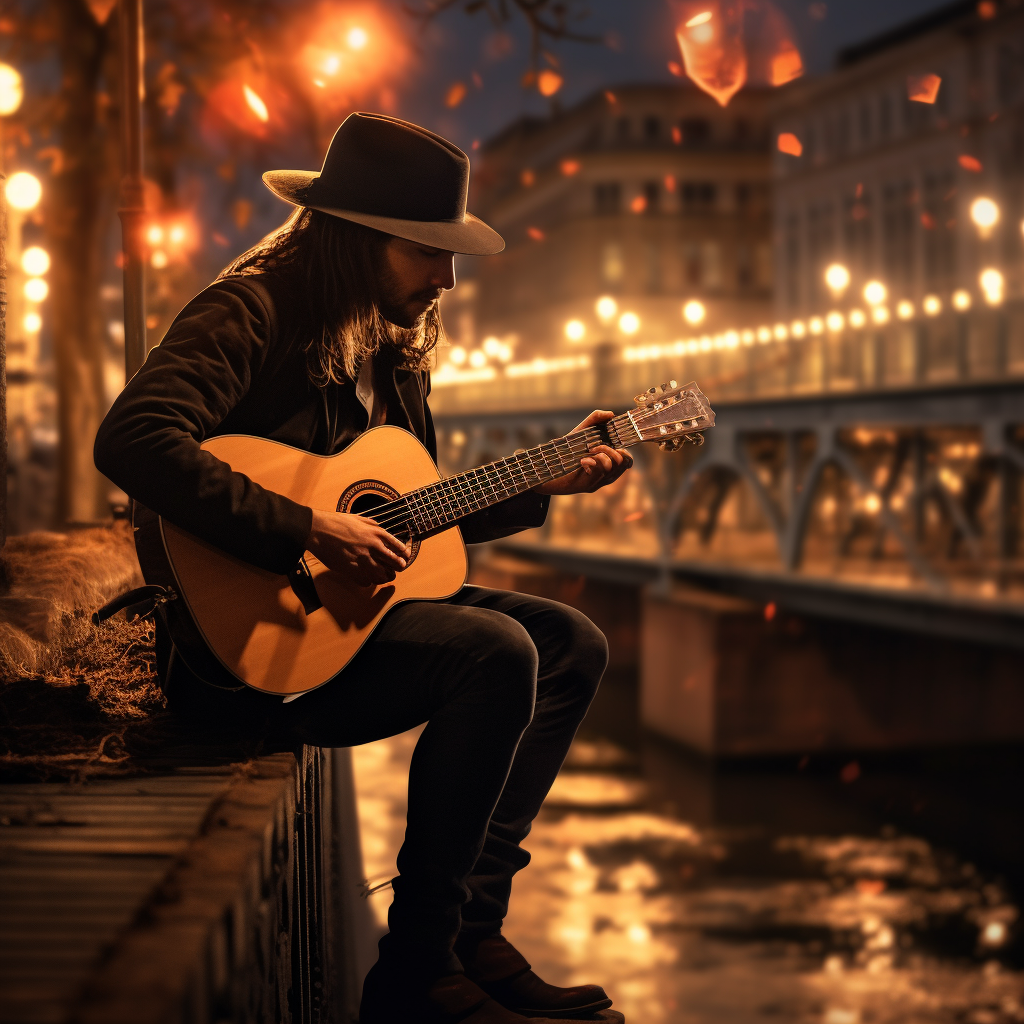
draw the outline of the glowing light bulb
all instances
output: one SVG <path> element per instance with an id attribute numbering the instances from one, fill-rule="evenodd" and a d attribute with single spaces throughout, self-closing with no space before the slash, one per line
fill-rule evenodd
<path id="1" fill-rule="evenodd" d="M 571 319 L 564 325 L 564 332 L 567 339 L 574 342 L 577 342 L 583 339 L 586 333 L 586 328 L 584 323 L 578 319 Z"/>
<path id="2" fill-rule="evenodd" d="M 884 306 L 876 306 L 872 308 L 871 313 L 872 319 L 874 323 L 881 325 L 889 322 L 890 318 L 890 312 L 888 308 Z"/>
<path id="3" fill-rule="evenodd" d="M 180 244 L 186 239 L 186 231 L 183 225 L 179 224 L 174 224 L 169 231 L 169 239 L 172 244 Z"/>
<path id="4" fill-rule="evenodd" d="M 888 293 L 884 284 L 877 280 L 872 280 L 865 285 L 863 291 L 863 298 L 869 305 L 874 306 L 879 305 L 885 301 Z"/>
<path id="5" fill-rule="evenodd" d="M 826 284 L 832 292 L 837 298 L 841 296 L 850 283 L 851 278 L 849 270 L 843 265 L 839 263 L 833 263 L 827 267 L 824 276 Z"/>
<path id="6" fill-rule="evenodd" d="M 703 322 L 706 316 L 706 309 L 703 303 L 697 300 L 690 300 L 683 305 L 682 312 L 683 318 L 690 325 L 695 326 Z"/>
<path id="7" fill-rule="evenodd" d="M 503 348 L 503 344 L 498 337 L 492 335 L 485 338 L 482 343 L 481 347 L 485 355 L 490 358 L 497 358 L 501 353 Z"/>
<path id="8" fill-rule="evenodd" d="M 902 300 L 897 305 L 896 312 L 897 317 L 902 320 L 909 320 L 913 318 L 915 312 L 913 303 L 907 300 Z"/>
<path id="9" fill-rule="evenodd" d="M 794 320 L 790 326 L 790 332 L 792 336 L 797 339 L 802 339 L 806 334 L 806 326 L 804 322 L 799 320 Z"/>
<path id="10" fill-rule="evenodd" d="M 771 341 L 772 337 L 772 333 L 771 328 L 765 325 L 761 325 L 757 330 L 757 339 L 760 343 L 765 344 Z"/>
<path id="11" fill-rule="evenodd" d="M 159 245 L 164 239 L 164 233 L 163 229 L 160 225 L 154 224 L 147 229 L 146 236 L 147 242 L 151 245 Z"/>
<path id="12" fill-rule="evenodd" d="M 618 305 L 615 299 L 610 296 L 602 296 L 597 301 L 595 305 L 595 311 L 602 322 L 606 324 L 610 323 L 614 318 L 618 311 Z"/>
<path id="13" fill-rule="evenodd" d="M 786 325 L 782 323 L 778 323 L 774 326 L 773 333 L 774 338 L 779 341 L 783 341 L 787 339 L 788 335 L 788 330 Z"/>
<path id="14" fill-rule="evenodd" d="M 620 317 L 618 323 L 619 328 L 624 334 L 633 335 L 639 331 L 640 327 L 640 319 L 636 313 L 627 310 Z"/>
<path id="15" fill-rule="evenodd" d="M 936 316 L 942 311 L 942 303 L 938 296 L 933 295 L 929 295 L 924 298 L 922 305 L 923 310 L 927 316 Z"/>
<path id="16" fill-rule="evenodd" d="M 1002 302 L 1003 298 L 1004 280 L 1002 273 L 994 268 L 986 268 L 979 276 L 979 284 L 985 295 L 986 301 L 991 305 L 996 305 Z"/>
<path id="17" fill-rule="evenodd" d="M 473 351 L 469 357 L 469 365 L 475 369 L 479 369 L 485 366 L 487 361 L 487 357 L 483 351 L 478 349 Z"/>
<path id="18" fill-rule="evenodd" d="M 449 360 L 453 365 L 458 366 L 464 365 L 467 359 L 467 354 L 465 349 L 461 346 L 453 346 L 449 353 Z"/>
<path id="19" fill-rule="evenodd" d="M 5 195 L 10 206 L 19 210 L 31 210 L 39 203 L 42 193 L 42 188 L 38 178 L 28 172 L 23 171 L 13 174 L 9 179 L 5 188 Z"/>
<path id="20" fill-rule="evenodd" d="M 972 303 L 972 299 L 970 293 L 964 289 L 959 289 L 952 294 L 952 304 L 957 311 L 963 312 L 970 309 Z"/>
<path id="21" fill-rule="evenodd" d="M 350 49 L 359 50 L 364 49 L 369 40 L 368 33 L 362 27 L 354 26 L 348 32 L 346 36 L 346 42 Z"/>
<path id="22" fill-rule="evenodd" d="M 169 259 L 166 253 L 162 250 L 157 250 L 152 253 L 150 260 L 151 264 L 154 268 L 159 270 L 168 267 Z"/>
<path id="23" fill-rule="evenodd" d="M 42 323 L 42 319 L 39 313 L 35 312 L 28 312 L 23 319 L 23 327 L 26 333 L 33 334 L 37 333 L 41 329 Z"/>
<path id="24" fill-rule="evenodd" d="M 24 251 L 21 258 L 21 266 L 25 273 L 31 276 L 41 276 L 49 271 L 51 264 L 50 256 L 41 246 L 32 246 Z"/>
<path id="25" fill-rule="evenodd" d="M 852 309 L 848 316 L 848 321 L 851 327 L 858 328 L 862 328 L 866 322 L 866 316 L 862 309 Z"/>
<path id="26" fill-rule="evenodd" d="M 35 277 L 25 282 L 24 289 L 24 295 L 29 301 L 40 303 L 48 297 L 49 287 L 46 281 L 41 278 Z"/>
<path id="27" fill-rule="evenodd" d="M 988 233 L 998 222 L 1000 218 L 1000 210 L 997 204 L 991 199 L 987 197 L 978 197 L 970 205 L 970 216 L 973 223 L 979 228 L 982 233 Z"/>
<path id="28" fill-rule="evenodd" d="M 845 325 L 845 319 L 842 313 L 838 311 L 831 311 L 826 318 L 826 325 L 829 331 L 835 333 L 841 331 Z"/>
<path id="29" fill-rule="evenodd" d="M 808 322 L 808 330 L 813 335 L 819 335 L 823 333 L 824 329 L 824 323 L 821 317 L 814 316 Z"/>
<path id="30" fill-rule="evenodd" d="M 23 87 L 22 78 L 19 72 L 9 65 L 0 63 L 0 116 L 6 116 L 15 112 L 19 107 L 23 98 Z"/>

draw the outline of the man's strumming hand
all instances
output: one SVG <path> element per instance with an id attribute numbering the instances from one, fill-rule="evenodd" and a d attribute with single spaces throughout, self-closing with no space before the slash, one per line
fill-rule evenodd
<path id="1" fill-rule="evenodd" d="M 606 445 L 600 445 L 580 460 L 580 467 L 571 473 L 539 485 L 532 490 L 538 493 L 551 495 L 562 494 L 588 493 L 614 482 L 633 464 L 632 457 L 624 452 L 616 450 Z M 611 411 L 595 410 L 575 428 L 574 432 L 605 422 L 615 416 Z"/>
<path id="2" fill-rule="evenodd" d="M 407 546 L 371 519 L 357 515 L 324 511 L 313 509 L 313 523 L 305 547 L 328 568 L 356 586 L 371 586 L 385 584 L 394 580 L 398 572 L 406 568 L 410 552 Z"/>

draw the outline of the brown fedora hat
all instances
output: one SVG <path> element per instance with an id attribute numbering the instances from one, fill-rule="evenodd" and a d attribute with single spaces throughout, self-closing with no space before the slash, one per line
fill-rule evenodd
<path id="1" fill-rule="evenodd" d="M 443 138 L 409 122 L 377 114 L 355 112 L 346 118 L 334 135 L 321 171 L 281 170 L 264 172 L 263 181 L 277 196 L 295 205 L 308 207 L 391 234 L 437 248 L 471 255 L 488 255 L 502 251 L 505 243 L 498 233 L 466 210 L 470 166 L 467 155 Z"/>

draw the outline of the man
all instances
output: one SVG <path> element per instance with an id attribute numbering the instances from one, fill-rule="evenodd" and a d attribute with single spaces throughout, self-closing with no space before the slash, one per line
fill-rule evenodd
<path id="1" fill-rule="evenodd" d="M 405 568 L 409 550 L 372 519 L 303 506 L 260 487 L 199 448 L 204 439 L 222 433 L 255 434 L 324 455 L 336 454 L 368 427 L 384 422 L 409 429 L 436 456 L 426 364 L 442 333 L 436 300 L 454 285 L 453 253 L 492 254 L 504 248 L 499 235 L 465 211 L 469 166 L 465 154 L 436 135 L 403 121 L 353 113 L 335 134 L 321 172 L 269 171 L 264 180 L 275 193 L 297 206 L 295 214 L 188 304 L 115 403 L 97 434 L 96 466 L 142 505 L 211 543 L 264 569 L 287 574 L 307 550 L 353 585 L 386 584 Z M 583 615 L 556 602 L 469 586 L 443 602 L 408 602 L 391 610 L 353 661 L 332 681 L 292 702 L 244 686 L 228 691 L 198 678 L 158 630 L 158 663 L 170 706 L 184 714 L 246 732 L 326 746 L 355 746 L 426 723 L 410 769 L 408 825 L 380 958 L 365 981 L 360 1019 L 365 1024 L 400 1022 L 508 1024 L 530 1017 L 587 1018 L 611 1005 L 603 990 L 593 985 L 562 989 L 544 984 L 500 933 L 514 874 L 530 860 L 521 847 L 599 682 L 608 658 L 605 638 Z M 582 459 L 576 472 L 460 521 L 467 542 L 489 540 L 543 523 L 550 494 L 591 491 L 614 480 L 632 463 L 628 456 L 603 446 Z M 612 413 L 595 411 L 584 423 L 602 422 Z"/>

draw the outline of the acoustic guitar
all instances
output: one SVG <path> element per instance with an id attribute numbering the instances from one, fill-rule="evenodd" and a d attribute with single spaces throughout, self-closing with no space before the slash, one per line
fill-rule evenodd
<path id="1" fill-rule="evenodd" d="M 322 685 L 340 672 L 361 648 L 385 613 L 400 601 L 449 598 L 465 584 L 468 568 L 466 549 L 456 523 L 463 517 L 578 469 L 580 458 L 600 444 L 622 449 L 644 442 L 657 442 L 666 450 L 677 450 L 686 442 L 703 443 L 701 431 L 714 425 L 714 413 L 695 383 L 679 387 L 674 380 L 637 397 L 635 408 L 602 424 L 566 435 L 456 476 L 442 477 L 426 449 L 409 431 L 386 425 L 367 430 L 338 455 L 323 457 L 255 436 L 227 435 L 210 438 L 201 447 L 263 487 L 314 508 L 369 516 L 412 547 L 408 567 L 389 584 L 362 588 L 350 585 L 307 552 L 288 577 L 267 571 L 232 556 L 137 505 L 136 541 L 149 597 L 156 600 L 173 639 L 176 652 L 196 674 L 215 685 L 236 688 L 243 684 L 271 693 L 295 696 Z"/>

